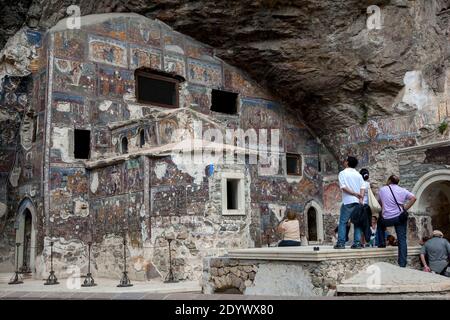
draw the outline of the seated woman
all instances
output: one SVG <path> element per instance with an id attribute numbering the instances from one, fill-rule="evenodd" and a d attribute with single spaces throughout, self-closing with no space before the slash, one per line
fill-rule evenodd
<path id="1" fill-rule="evenodd" d="M 294 211 L 287 211 L 287 219 L 284 219 L 279 225 L 277 230 L 283 235 L 283 239 L 278 245 L 279 247 L 290 246 L 301 246 L 300 235 L 300 229 L 299 222 Z"/>

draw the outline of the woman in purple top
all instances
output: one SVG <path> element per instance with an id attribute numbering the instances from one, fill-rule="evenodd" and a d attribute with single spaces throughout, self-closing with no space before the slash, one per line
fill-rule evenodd
<path id="1" fill-rule="evenodd" d="M 407 259 L 407 221 L 402 222 L 399 218 L 403 210 L 407 210 L 415 203 L 416 199 L 412 193 L 405 189 L 398 186 L 399 178 L 395 175 L 391 175 L 388 180 L 386 185 L 379 190 L 379 201 L 382 207 L 382 219 L 378 220 L 379 225 L 377 231 L 379 234 L 380 244 L 377 246 L 383 248 L 386 246 L 385 241 L 385 228 L 394 225 L 398 240 L 398 262 L 400 267 L 406 267 Z"/>

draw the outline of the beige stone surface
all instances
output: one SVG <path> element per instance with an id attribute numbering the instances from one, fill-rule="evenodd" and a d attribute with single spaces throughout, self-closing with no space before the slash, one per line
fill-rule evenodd
<path id="1" fill-rule="evenodd" d="M 0 293 L 11 292 L 49 292 L 72 293 L 117 293 L 132 292 L 155 293 L 201 293 L 202 290 L 199 281 L 181 281 L 177 283 L 164 283 L 161 281 L 131 281 L 132 287 L 117 288 L 120 279 L 93 278 L 98 286 L 90 287 L 78 287 L 77 282 L 72 279 L 58 279 L 59 284 L 50 286 L 44 285 L 44 280 L 24 279 L 24 284 L 8 285 L 10 279 L 13 274 L 0 273 Z M 81 285 L 85 279 L 81 278 L 80 283 Z"/>
<path id="2" fill-rule="evenodd" d="M 413 293 L 428 293 L 450 291 L 450 278 L 435 274 L 407 268 L 401 268 L 395 265 L 383 262 L 379 262 L 371 265 L 367 268 L 349 279 L 343 280 L 341 284 L 337 286 L 337 293 L 380 293 L 384 294 Z"/>
<path id="3" fill-rule="evenodd" d="M 296 261 L 315 261 L 336 260 L 360 258 L 392 257 L 396 257 L 398 253 L 398 247 L 376 248 L 352 249 L 349 247 L 345 249 L 335 249 L 331 246 L 320 246 L 318 251 L 314 251 L 314 246 L 302 246 L 300 247 L 274 247 L 260 248 L 238 249 L 228 251 L 227 257 L 245 260 L 273 260 Z M 420 252 L 420 247 L 408 247 L 408 256 L 418 256 Z"/>

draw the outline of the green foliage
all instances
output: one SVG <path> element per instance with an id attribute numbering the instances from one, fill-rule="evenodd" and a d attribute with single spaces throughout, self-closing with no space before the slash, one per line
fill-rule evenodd
<path id="1" fill-rule="evenodd" d="M 448 128 L 448 124 L 445 120 L 439 125 L 438 129 L 441 134 L 445 134 L 444 133 Z"/>
<path id="2" fill-rule="evenodd" d="M 361 125 L 363 125 L 367 123 L 368 119 L 368 113 L 369 109 L 365 104 L 361 104 L 360 107 L 361 108 L 363 113 L 362 118 L 360 122 Z"/>

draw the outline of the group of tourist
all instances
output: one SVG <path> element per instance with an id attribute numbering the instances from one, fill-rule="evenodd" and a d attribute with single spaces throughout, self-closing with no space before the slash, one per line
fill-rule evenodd
<path id="1" fill-rule="evenodd" d="M 345 169 L 339 173 L 339 183 L 342 194 L 342 203 L 340 213 L 337 244 L 333 248 L 338 249 L 345 249 L 346 235 L 345 235 L 347 223 L 351 220 L 354 224 L 354 236 L 352 249 L 358 249 L 362 248 L 361 241 L 361 237 L 364 236 L 366 240 L 375 242 L 377 247 L 381 248 L 386 247 L 386 238 L 385 233 L 387 227 L 394 227 L 397 235 L 398 247 L 398 262 L 401 267 L 405 267 L 407 262 L 407 210 L 415 203 L 416 199 L 412 193 L 405 189 L 399 186 L 399 179 L 396 175 L 392 175 L 388 178 L 386 186 L 380 188 L 377 200 L 379 204 L 369 205 L 369 198 L 371 192 L 369 180 L 369 174 L 368 170 L 364 169 L 359 172 L 355 169 L 358 164 L 358 160 L 354 157 L 349 156 L 344 162 Z M 372 208 L 380 206 L 379 216 L 372 217 Z M 362 221 L 371 221 L 369 229 L 364 230 L 365 225 Z M 376 232 L 373 222 L 376 219 Z"/>
<path id="2" fill-rule="evenodd" d="M 339 183 L 342 194 L 342 204 L 340 209 L 339 224 L 337 228 L 337 242 L 333 249 L 345 249 L 345 244 L 348 240 L 348 235 L 350 228 L 350 223 L 353 223 L 354 229 L 353 243 L 350 249 L 360 249 L 364 246 L 383 248 L 388 244 L 398 246 L 398 263 L 400 267 L 406 267 L 407 261 L 407 233 L 408 211 L 417 199 L 411 192 L 399 186 L 400 178 L 394 174 L 389 177 L 385 186 L 381 187 L 376 198 L 372 191 L 369 182 L 369 171 L 363 168 L 359 173 L 356 169 L 359 160 L 349 155 L 344 162 L 345 169 L 339 173 Z M 442 232 L 435 230 L 433 234 L 433 238 L 423 242 L 421 254 L 421 260 L 425 271 L 446 275 L 446 270 L 449 265 L 450 245 L 448 241 L 442 237 Z M 294 212 L 288 211 L 286 217 L 278 226 L 278 231 L 283 234 L 283 239 L 278 246 L 300 246 L 300 231 L 298 221 Z M 398 239 L 391 235 L 386 236 L 386 227 L 394 227 Z"/>

